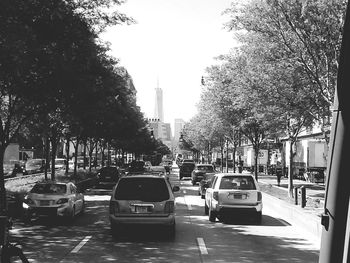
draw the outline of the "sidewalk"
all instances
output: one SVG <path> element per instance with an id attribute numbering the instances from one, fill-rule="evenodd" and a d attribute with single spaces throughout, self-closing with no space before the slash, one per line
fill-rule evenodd
<path id="1" fill-rule="evenodd" d="M 322 205 L 324 204 L 325 194 L 325 184 L 307 182 L 302 180 L 294 179 L 293 180 L 293 185 L 294 189 L 296 187 L 301 188 L 299 187 L 304 186 L 306 189 L 306 195 L 307 197 L 315 200 L 319 200 L 319 201 Z M 262 183 L 269 184 L 280 189 L 282 189 L 288 192 L 288 183 L 289 179 L 284 177 L 281 178 L 280 186 L 277 185 L 277 177 L 271 175 L 259 174 L 258 180 Z"/>
<path id="2" fill-rule="evenodd" d="M 293 179 L 293 186 L 296 187 L 306 186 L 306 193 L 307 205 L 302 209 L 301 204 L 300 191 L 298 198 L 298 205 L 287 201 L 272 194 L 263 193 L 264 197 L 264 200 L 274 207 L 275 211 L 278 211 L 281 217 L 285 220 L 300 227 L 300 228 L 309 233 L 319 240 L 321 239 L 322 228 L 320 215 L 323 213 L 324 208 L 325 188 L 325 184 L 312 183 L 300 180 Z M 265 184 L 276 189 L 279 189 L 285 192 L 285 196 L 288 196 L 288 178 L 281 178 L 280 186 L 277 185 L 277 180 L 276 176 L 260 174 L 258 178 L 259 183 Z"/>

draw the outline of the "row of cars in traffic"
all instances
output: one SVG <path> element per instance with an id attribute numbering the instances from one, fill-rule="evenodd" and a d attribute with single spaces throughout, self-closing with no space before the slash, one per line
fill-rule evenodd
<path id="1" fill-rule="evenodd" d="M 115 166 L 101 168 L 97 174 L 99 178 L 97 188 L 111 189 L 108 212 L 112 234 L 117 237 L 119 233 L 125 226 L 136 225 L 154 225 L 161 226 L 170 237 L 174 237 L 176 225 L 175 214 L 176 205 L 175 200 L 175 192 L 180 190 L 178 185 L 172 185 L 164 167 L 160 166 L 154 167 L 149 167 L 142 162 L 136 162 L 128 167 L 127 171 L 122 171 Z M 256 180 L 251 174 L 218 173 L 204 172 L 201 168 L 205 164 L 196 164 L 196 171 L 201 172 L 198 176 L 199 190 L 200 195 L 204 200 L 204 214 L 208 216 L 209 221 L 214 222 L 218 220 L 225 221 L 240 214 L 247 215 L 260 224 L 262 216 L 262 195 Z M 77 215 L 84 212 L 85 208 L 84 194 L 71 182 L 48 182 L 37 183 L 24 199 L 23 206 L 28 220 L 35 216 L 62 216 L 73 219 Z"/>
<path id="2" fill-rule="evenodd" d="M 35 159 L 29 159 L 26 161 L 17 161 L 13 163 L 8 163 L 4 164 L 4 172 L 5 178 L 10 178 L 22 175 L 26 175 L 44 172 L 46 163 L 45 159 L 37 158 L 33 158 Z M 66 168 L 67 160 L 64 158 L 56 158 L 55 161 L 55 170 L 65 169 Z M 72 160 L 68 162 L 69 169 L 73 169 L 74 167 L 74 161 Z M 81 158 L 78 158 L 77 163 L 77 168 L 82 167 L 82 162 Z M 48 169 L 50 169 L 50 164 L 47 165 Z"/>
<path id="3" fill-rule="evenodd" d="M 135 161 L 124 171 L 115 166 L 104 167 L 99 170 L 97 174 L 98 177 L 97 188 L 111 189 L 109 211 L 109 217 L 112 232 L 115 236 L 124 225 L 144 224 L 149 225 L 161 225 L 172 238 L 175 233 L 175 201 L 174 192 L 179 191 L 179 187 L 171 185 L 169 178 L 164 166 L 148 166 L 144 161 Z M 84 194 L 76 185 L 71 182 L 60 182 L 47 181 L 36 183 L 25 197 L 23 204 L 24 218 L 28 223 L 34 218 L 44 216 L 60 216 L 71 219 L 85 211 L 85 201 Z"/>

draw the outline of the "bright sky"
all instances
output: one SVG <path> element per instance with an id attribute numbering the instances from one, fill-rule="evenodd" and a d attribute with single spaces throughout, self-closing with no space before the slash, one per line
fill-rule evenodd
<path id="1" fill-rule="evenodd" d="M 205 72 L 205 68 L 215 64 L 214 57 L 228 53 L 229 49 L 235 46 L 235 42 L 233 38 L 233 33 L 226 30 L 223 24 L 228 21 L 228 17 L 221 15 L 223 11 L 230 6 L 230 0 L 129 0 L 118 9 L 138 22 L 137 24 L 117 26 L 111 28 L 100 37 L 111 43 L 112 55 L 120 60 L 121 65 L 127 69 L 133 80 L 137 93 L 137 102 L 148 119 L 154 117 L 155 91 L 159 79 L 159 86 L 163 91 L 164 120 L 173 127 L 175 117 L 188 121 L 196 114 L 201 91 L 201 77 Z"/>

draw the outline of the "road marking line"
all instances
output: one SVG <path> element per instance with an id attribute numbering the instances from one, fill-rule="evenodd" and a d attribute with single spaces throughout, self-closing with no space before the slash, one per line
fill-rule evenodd
<path id="1" fill-rule="evenodd" d="M 203 239 L 204 238 L 197 238 L 197 241 L 199 249 L 202 255 L 207 254 L 208 254 L 207 247 L 206 249 L 205 243 Z"/>
<path id="2" fill-rule="evenodd" d="M 77 253 L 89 240 L 92 236 L 86 236 L 71 252 L 72 253 Z"/>

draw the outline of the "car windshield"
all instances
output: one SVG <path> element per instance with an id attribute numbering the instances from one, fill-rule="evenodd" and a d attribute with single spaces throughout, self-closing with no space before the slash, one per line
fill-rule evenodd
<path id="1" fill-rule="evenodd" d="M 250 176 L 224 176 L 226 177 L 222 177 L 220 184 L 219 189 L 230 189 L 249 190 L 256 190 L 256 186 L 255 186 L 253 178 Z"/>
<path id="2" fill-rule="evenodd" d="M 32 189 L 30 192 L 32 193 L 41 194 L 65 194 L 66 192 L 66 185 L 62 184 L 36 184 Z"/>
<path id="3" fill-rule="evenodd" d="M 214 176 L 214 174 L 205 174 L 203 178 L 203 180 L 205 180 L 210 181 Z"/>
<path id="4" fill-rule="evenodd" d="M 40 159 L 38 160 L 28 160 L 26 164 L 27 165 L 33 166 L 36 165 L 42 165 L 42 160 Z"/>
<path id="5" fill-rule="evenodd" d="M 55 160 L 55 164 L 58 165 L 64 165 L 65 164 L 65 160 L 63 159 L 61 160 Z"/>
<path id="6" fill-rule="evenodd" d="M 197 170 L 202 171 L 213 171 L 213 166 L 197 166 Z"/>
<path id="7" fill-rule="evenodd" d="M 120 180 L 117 186 L 115 193 L 115 198 L 118 200 L 138 200 L 148 202 L 160 202 L 169 199 L 169 195 L 168 188 L 164 179 L 162 178 L 125 178 Z"/>
<path id="8" fill-rule="evenodd" d="M 180 170 L 193 170 L 195 166 L 195 164 L 193 163 L 183 163 L 180 168 Z"/>
<path id="9" fill-rule="evenodd" d="M 110 175 L 118 174 L 118 169 L 115 167 L 105 167 L 101 169 L 100 170 L 100 175 L 105 176 L 112 176 Z"/>

